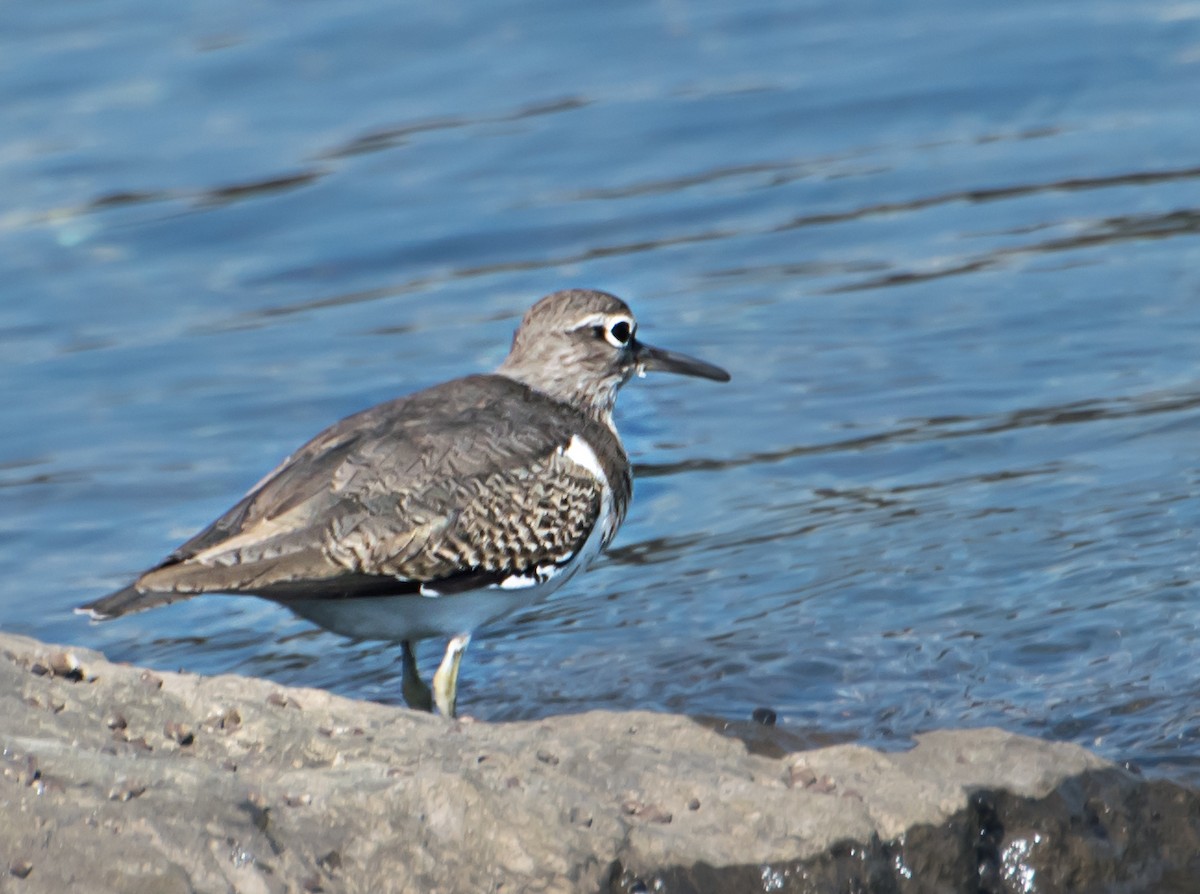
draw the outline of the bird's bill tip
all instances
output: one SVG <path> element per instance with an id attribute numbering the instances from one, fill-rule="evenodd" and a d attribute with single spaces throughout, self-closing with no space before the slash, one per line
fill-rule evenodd
<path id="1" fill-rule="evenodd" d="M 682 353 L 655 347 L 638 342 L 637 347 L 638 372 L 653 371 L 660 371 L 724 382 L 730 381 L 731 376 L 727 371 L 720 367 Z"/>

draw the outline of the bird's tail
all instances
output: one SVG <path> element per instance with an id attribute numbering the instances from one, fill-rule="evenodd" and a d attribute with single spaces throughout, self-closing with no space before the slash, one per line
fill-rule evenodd
<path id="1" fill-rule="evenodd" d="M 106 620 L 149 609 L 187 598 L 194 594 L 145 590 L 140 590 L 135 585 L 131 585 L 94 601 L 76 608 L 77 613 L 87 615 L 94 620 Z"/>

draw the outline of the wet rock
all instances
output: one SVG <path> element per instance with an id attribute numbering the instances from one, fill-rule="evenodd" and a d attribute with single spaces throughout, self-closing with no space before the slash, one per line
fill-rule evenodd
<path id="1" fill-rule="evenodd" d="M 764 726 L 775 726 L 777 719 L 777 713 L 772 709 L 765 707 L 757 707 L 752 713 L 752 721 Z"/>
<path id="2" fill-rule="evenodd" d="M 51 666 L 55 648 L 0 633 L 0 851 L 9 861 L 9 887 L 31 894 L 67 891 L 333 891 L 350 890 L 709 891 L 1012 892 L 1033 878 L 1038 892 L 1187 890 L 1200 871 L 1200 796 L 1180 786 L 1142 778 L 1071 745 L 1036 741 L 992 729 L 924 734 L 908 752 L 884 753 L 848 744 L 814 748 L 785 728 L 695 721 L 670 715 L 596 712 L 526 723 L 450 724 L 426 714 L 243 678 L 161 674 L 110 664 L 99 654 L 67 649 L 92 684 L 83 687 Z M 46 710 L 57 699 L 70 709 Z"/>

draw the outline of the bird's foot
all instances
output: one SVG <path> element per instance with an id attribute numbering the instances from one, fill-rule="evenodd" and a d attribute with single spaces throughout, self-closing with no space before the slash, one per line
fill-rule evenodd
<path id="1" fill-rule="evenodd" d="M 471 638 L 469 634 L 460 634 L 450 639 L 444 657 L 433 679 L 433 698 L 441 714 L 448 718 L 454 718 L 456 714 L 457 680 L 462 657 L 468 646 Z"/>

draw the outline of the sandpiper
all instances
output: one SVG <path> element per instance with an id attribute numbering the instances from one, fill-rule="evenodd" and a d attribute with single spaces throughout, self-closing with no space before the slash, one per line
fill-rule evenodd
<path id="1" fill-rule="evenodd" d="M 324 430 L 280 464 L 227 512 L 125 588 L 77 609 L 96 619 L 108 619 L 207 593 L 246 594 L 270 599 L 328 630 L 350 637 L 401 643 L 403 664 L 402 693 L 409 705 L 455 717 L 459 664 L 474 630 L 558 589 L 611 541 L 626 513 L 632 490 L 631 467 L 611 417 L 617 392 L 632 376 L 652 369 L 728 382 L 729 373 L 704 361 L 641 343 L 630 307 L 613 295 L 593 290 L 565 290 L 544 297 L 525 314 L 506 359 L 493 374 L 467 376 L 361 411 Z M 411 643 L 426 637 L 451 637 L 430 691 L 418 674 Z"/>

